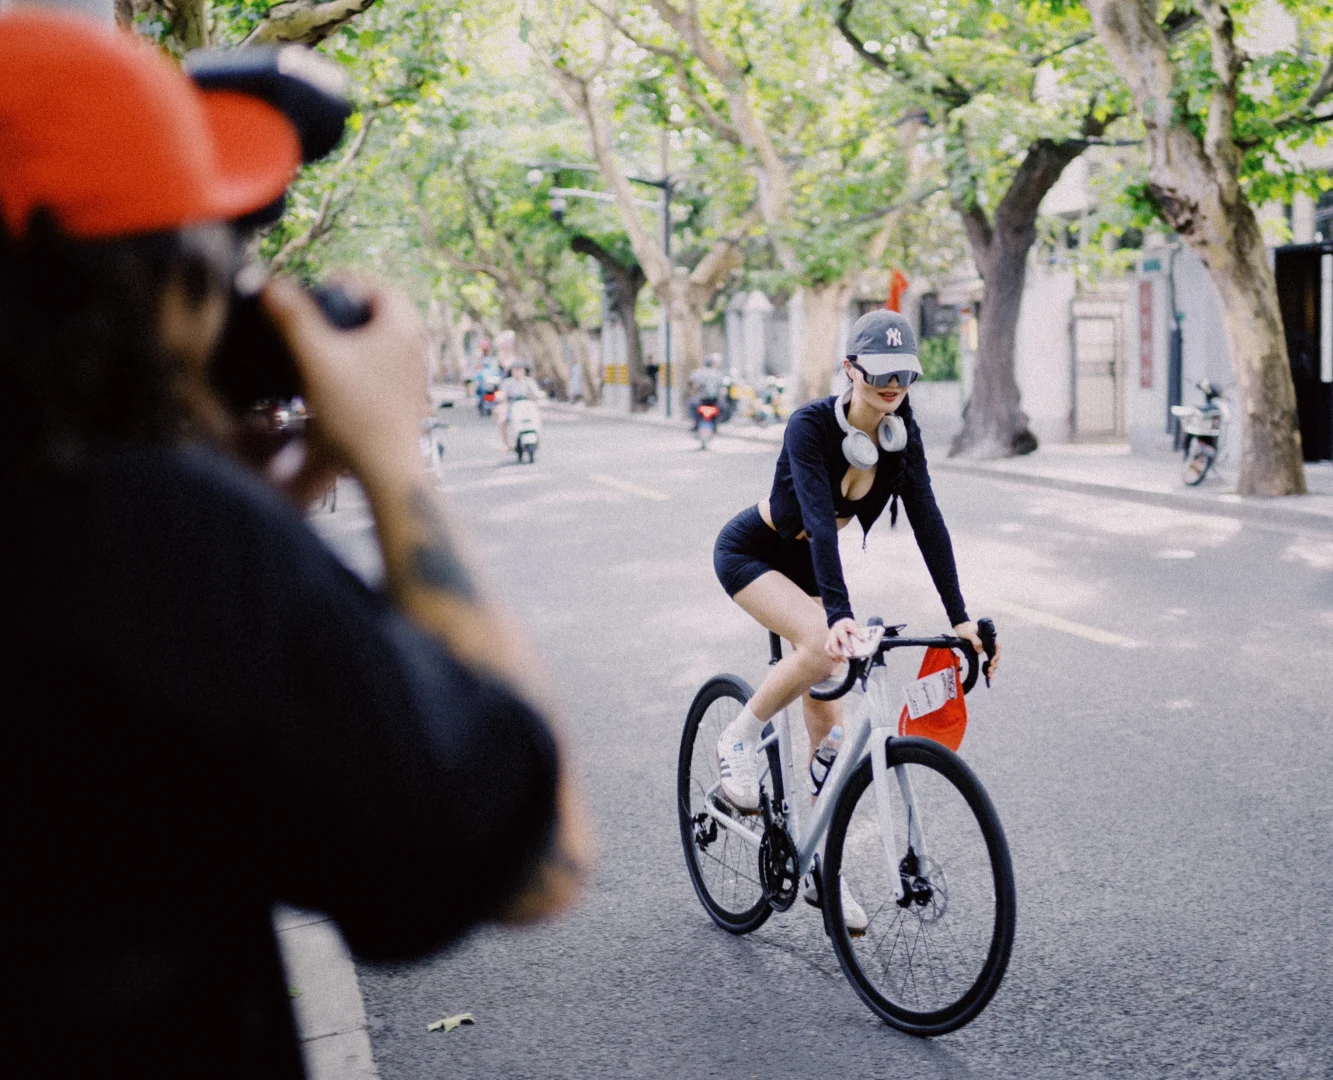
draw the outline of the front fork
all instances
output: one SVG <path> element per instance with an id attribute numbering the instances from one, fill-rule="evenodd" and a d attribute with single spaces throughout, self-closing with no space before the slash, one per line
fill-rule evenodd
<path id="1" fill-rule="evenodd" d="M 897 714 L 889 708 L 888 696 L 882 685 L 883 673 L 881 668 L 880 678 L 871 681 L 871 714 L 878 726 L 872 728 L 870 752 L 873 785 L 880 835 L 889 868 L 895 901 L 902 902 L 905 895 L 902 873 L 904 860 L 900 858 L 893 811 L 892 772 L 905 808 L 908 833 L 908 863 L 915 854 L 915 863 L 910 872 L 916 873 L 915 866 L 923 865 L 927 855 L 926 846 L 911 778 L 905 765 L 888 766 L 887 753 L 897 729 L 886 724 L 896 724 Z"/>

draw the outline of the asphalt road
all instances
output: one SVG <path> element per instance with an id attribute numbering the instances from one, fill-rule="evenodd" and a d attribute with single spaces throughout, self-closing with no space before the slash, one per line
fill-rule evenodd
<path id="1" fill-rule="evenodd" d="M 970 698 L 971 723 L 962 751 L 989 789 L 1007 828 L 1018 882 L 1019 920 L 1009 975 L 987 1011 L 964 1031 L 930 1042 L 901 1035 L 873 1018 L 843 979 L 816 912 L 800 903 L 746 939 L 715 929 L 692 893 L 680 851 L 673 797 L 680 726 L 695 688 L 712 673 L 731 670 L 757 683 L 764 671 L 765 637 L 726 597 L 711 572 L 712 540 L 728 517 L 768 491 L 776 448 L 724 438 L 703 454 L 683 431 L 550 415 L 536 465 L 522 467 L 503 457 L 490 425 L 461 409 L 449 441 L 445 498 L 472 535 L 485 575 L 527 624 L 565 703 L 569 743 L 596 817 L 601 854 L 594 885 L 573 915 L 533 930 L 484 931 L 443 955 L 410 966 L 359 969 L 376 1059 L 384 1078 L 929 1076 L 933 1077 L 1333 1077 L 1333 538 L 938 471 L 935 477 L 972 615 L 994 615 L 1005 650 L 1001 680 Z M 904 521 L 894 532 L 881 520 L 863 552 L 855 524 L 844 533 L 844 561 L 855 610 L 937 633 L 946 621 Z M 350 499 L 325 525 L 357 549 L 365 522 Z M 477 1026 L 428 1034 L 429 1021 L 467 1010 Z"/>

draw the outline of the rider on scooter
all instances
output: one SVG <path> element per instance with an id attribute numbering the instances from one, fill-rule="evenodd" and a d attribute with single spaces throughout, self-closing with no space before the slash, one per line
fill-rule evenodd
<path id="1" fill-rule="evenodd" d="M 511 435 L 509 428 L 510 407 L 513 402 L 520 400 L 540 401 L 544 394 L 540 386 L 531 375 L 527 361 L 518 358 L 512 365 L 506 378 L 501 382 L 496 398 L 499 407 L 498 416 L 500 433 L 506 451 L 511 449 Z"/>
<path id="2" fill-rule="evenodd" d="M 702 367 L 696 370 L 689 378 L 696 395 L 687 403 L 692 423 L 692 430 L 698 431 L 699 421 L 699 407 L 703 405 L 718 405 L 724 382 L 725 376 L 717 367 L 718 356 L 715 352 L 705 355 Z"/>

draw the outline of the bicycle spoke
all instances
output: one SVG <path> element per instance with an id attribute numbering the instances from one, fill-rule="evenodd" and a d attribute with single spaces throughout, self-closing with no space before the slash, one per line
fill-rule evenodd
<path id="1" fill-rule="evenodd" d="M 834 941 L 857 986 L 873 996 L 875 1010 L 897 1024 L 897 1017 L 939 1017 L 971 994 L 991 965 L 991 941 L 999 919 L 989 850 L 977 816 L 951 777 L 918 760 L 910 764 L 914 815 L 918 818 L 929 855 L 920 855 L 907 844 L 915 842 L 908 826 L 908 809 L 895 786 L 888 809 L 899 847 L 893 855 L 885 852 L 880 831 L 880 811 L 873 788 L 864 772 L 851 814 L 840 827 L 838 861 L 829 866 L 859 890 L 868 915 L 865 935 Z M 904 891 L 901 901 L 892 898 L 900 878 Z"/>
<path id="2" fill-rule="evenodd" d="M 755 825 L 738 813 L 727 813 L 726 804 L 715 805 L 715 794 L 720 784 L 720 771 L 717 759 L 717 742 L 723 730 L 738 714 L 748 696 L 737 682 L 722 679 L 721 688 L 689 723 L 688 772 L 680 778 L 686 792 L 682 802 L 682 834 L 697 890 L 713 918 L 730 930 L 751 929 L 766 917 L 763 890 L 758 878 L 757 849 L 735 834 L 736 827 L 754 830 Z M 725 813 L 727 824 L 721 824 Z"/>

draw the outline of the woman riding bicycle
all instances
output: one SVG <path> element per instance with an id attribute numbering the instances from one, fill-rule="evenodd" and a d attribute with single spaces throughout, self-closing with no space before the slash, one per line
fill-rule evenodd
<path id="1" fill-rule="evenodd" d="M 759 808 L 759 763 L 756 750 L 762 728 L 772 716 L 801 695 L 812 760 L 817 750 L 826 767 L 834 751 L 841 703 L 815 701 L 807 691 L 834 671 L 861 635 L 844 583 L 837 532 L 856 517 L 865 535 L 888 504 L 892 526 L 900 498 L 955 634 L 982 650 L 977 625 L 969 619 L 958 583 L 950 536 L 934 499 L 919 429 L 907 401 L 908 386 L 922 373 L 912 329 L 903 315 L 882 308 L 866 314 L 854 325 L 844 370 L 852 384 L 842 395 L 810 402 L 791 415 L 769 498 L 740 512 L 720 531 L 714 551 L 714 568 L 726 592 L 761 625 L 791 642 L 795 649 L 774 666 L 746 706 L 718 739 L 721 792 L 739 809 L 750 812 Z"/>

